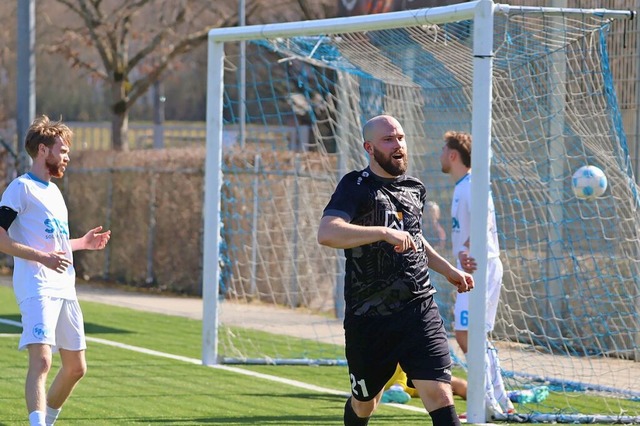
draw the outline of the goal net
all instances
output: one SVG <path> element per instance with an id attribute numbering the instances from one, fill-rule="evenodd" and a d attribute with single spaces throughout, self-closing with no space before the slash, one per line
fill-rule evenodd
<path id="1" fill-rule="evenodd" d="M 367 119 L 385 112 L 398 118 L 406 132 L 410 161 L 409 173 L 426 183 L 429 203 L 424 218 L 425 237 L 451 262 L 450 209 L 453 184 L 440 169 L 439 157 L 444 133 L 449 130 L 474 132 L 474 149 L 481 147 L 475 126 L 483 108 L 474 107 L 474 59 L 482 30 L 474 20 L 475 7 L 482 2 L 361 17 L 216 30 L 210 34 L 207 128 L 207 181 L 205 201 L 204 363 L 343 364 L 343 253 L 317 245 L 316 234 L 322 211 L 340 178 L 348 171 L 367 167 L 360 129 Z M 608 422 L 640 420 L 640 238 L 639 198 L 607 57 L 607 36 L 611 19 L 628 18 L 628 12 L 494 6 L 492 59 L 492 72 L 483 83 L 490 87 L 490 182 L 496 208 L 504 278 L 496 326 L 491 338 L 497 347 L 508 390 L 546 386 L 551 393 L 544 401 L 517 406 L 529 421 Z M 576 198 L 571 189 L 572 173 L 582 165 L 595 165 L 604 171 L 610 184 L 604 195 L 592 202 Z M 454 288 L 434 272 L 437 302 L 448 328 L 452 331 Z M 436 230 L 439 223 L 447 233 L 444 239 Z M 464 356 L 455 357 L 464 366 Z"/>

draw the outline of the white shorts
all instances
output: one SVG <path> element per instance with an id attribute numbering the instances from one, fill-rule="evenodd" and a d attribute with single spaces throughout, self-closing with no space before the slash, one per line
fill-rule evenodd
<path id="1" fill-rule="evenodd" d="M 24 300 L 20 305 L 23 330 L 19 344 L 19 350 L 24 350 L 28 344 L 45 344 L 52 346 L 52 351 L 56 352 L 60 349 L 75 351 L 86 349 L 83 316 L 78 301 L 45 296 L 40 296 Z"/>
<path id="2" fill-rule="evenodd" d="M 487 333 L 493 330 L 495 322 L 502 284 L 503 268 L 500 258 L 496 257 L 487 259 L 487 292 L 485 329 Z M 468 330 L 469 322 L 469 292 L 465 293 L 457 293 L 454 312 L 455 321 L 453 329 L 461 331 Z"/>

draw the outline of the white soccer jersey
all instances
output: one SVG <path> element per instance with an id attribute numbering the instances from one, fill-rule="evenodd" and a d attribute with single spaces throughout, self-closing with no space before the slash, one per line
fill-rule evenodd
<path id="1" fill-rule="evenodd" d="M 9 228 L 8 233 L 13 240 L 30 247 L 45 252 L 62 251 L 73 262 L 72 251 L 70 243 L 67 208 L 59 188 L 54 184 L 41 181 L 28 172 L 13 180 L 2 195 L 0 206 L 6 206 L 17 212 L 17 216 Z M 14 262 L 13 287 L 18 304 L 29 298 L 39 296 L 48 296 L 66 299 L 76 299 L 75 284 L 75 271 L 72 263 L 63 273 L 59 273 L 37 262 L 15 257 Z"/>
<path id="2" fill-rule="evenodd" d="M 457 260 L 459 251 L 469 251 L 465 244 L 470 239 L 471 221 L 471 174 L 469 173 L 459 180 L 456 184 L 453 196 L 451 209 L 452 225 L 451 231 L 453 255 Z M 494 203 L 491 194 L 488 201 L 488 225 L 487 244 L 488 258 L 500 257 L 498 241 Z"/>

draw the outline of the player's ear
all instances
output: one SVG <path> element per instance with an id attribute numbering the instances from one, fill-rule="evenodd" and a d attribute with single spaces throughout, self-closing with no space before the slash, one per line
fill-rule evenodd
<path id="1" fill-rule="evenodd" d="M 370 142 L 366 141 L 364 141 L 363 146 L 366 152 L 370 154 L 374 153 L 373 152 L 372 146 L 371 146 Z"/>

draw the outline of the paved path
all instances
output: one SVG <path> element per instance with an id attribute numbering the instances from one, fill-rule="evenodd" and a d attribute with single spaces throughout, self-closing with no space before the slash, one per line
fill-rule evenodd
<path id="1" fill-rule="evenodd" d="M 294 310 L 256 303 L 249 304 L 224 301 L 219 306 L 219 316 L 220 322 L 226 325 L 247 327 L 252 329 L 304 338 L 312 336 L 325 343 L 344 344 L 342 321 L 329 319 L 323 316 L 300 313 Z M 203 305 L 202 298 L 159 295 L 147 292 L 138 292 L 121 288 L 90 283 L 78 282 L 76 289 L 79 300 L 115 305 L 138 310 L 186 317 L 194 319 L 202 319 Z M 11 277 L 0 276 L 0 285 L 11 286 Z"/>
<path id="2" fill-rule="evenodd" d="M 236 303 L 224 300 L 219 306 L 219 318 L 221 323 L 230 326 L 240 326 L 267 332 L 305 338 L 312 336 L 316 339 L 326 343 L 343 344 L 343 331 L 341 321 L 329 319 L 323 316 L 301 313 L 294 310 L 256 303 Z M 169 296 L 136 292 L 95 285 L 81 284 L 77 286 L 78 298 L 82 300 L 116 305 L 133 309 L 186 317 L 194 319 L 202 319 L 203 303 L 201 298 Z"/>

